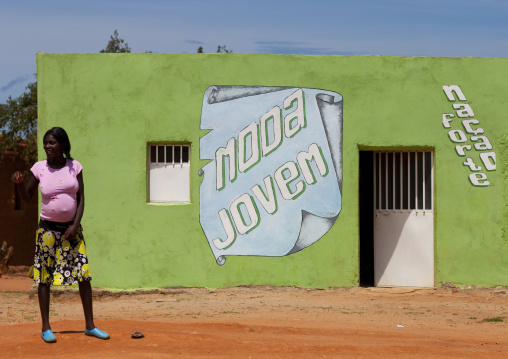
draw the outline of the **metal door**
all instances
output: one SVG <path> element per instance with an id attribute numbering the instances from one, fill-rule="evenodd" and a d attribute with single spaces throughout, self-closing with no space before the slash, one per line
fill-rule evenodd
<path id="1" fill-rule="evenodd" d="M 433 188 L 433 151 L 408 151 L 406 152 L 374 152 L 374 201 L 375 205 L 374 228 L 374 282 L 376 286 L 395 286 L 428 287 L 434 286 Z"/>

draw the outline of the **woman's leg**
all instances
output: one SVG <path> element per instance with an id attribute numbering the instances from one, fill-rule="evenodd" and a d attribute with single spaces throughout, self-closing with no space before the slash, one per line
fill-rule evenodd
<path id="1" fill-rule="evenodd" d="M 95 328 L 93 317 L 92 291 L 90 281 L 79 282 L 79 291 L 83 307 L 86 325 L 86 330 L 91 330 Z"/>
<path id="2" fill-rule="evenodd" d="M 41 315 L 42 323 L 42 333 L 51 328 L 50 327 L 49 318 L 50 296 L 50 285 L 46 284 L 39 283 L 38 288 L 38 297 Z"/>

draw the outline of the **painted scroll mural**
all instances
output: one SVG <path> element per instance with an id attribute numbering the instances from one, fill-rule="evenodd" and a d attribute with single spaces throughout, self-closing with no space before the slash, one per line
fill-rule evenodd
<path id="1" fill-rule="evenodd" d="M 304 249 L 319 240 L 333 225 L 341 210 L 342 170 L 342 96 L 335 92 L 304 88 L 276 87 L 211 86 L 204 93 L 200 129 L 210 131 L 200 139 L 200 159 L 211 161 L 198 172 L 203 178 L 200 189 L 200 223 L 218 265 L 224 264 L 226 256 L 285 256 Z"/>

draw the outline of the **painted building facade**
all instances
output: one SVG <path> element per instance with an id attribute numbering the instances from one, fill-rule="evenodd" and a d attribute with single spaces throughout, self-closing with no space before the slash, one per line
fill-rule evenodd
<path id="1" fill-rule="evenodd" d="M 115 288 L 186 286 L 212 287 L 263 284 L 327 288 L 362 284 L 384 286 L 431 286 L 446 282 L 478 286 L 508 285 L 508 193 L 506 100 L 508 59 L 479 58 L 430 58 L 254 55 L 240 54 L 38 54 L 39 137 L 50 127 L 63 126 L 70 134 L 73 156 L 84 165 L 86 206 L 83 224 L 95 286 Z"/>

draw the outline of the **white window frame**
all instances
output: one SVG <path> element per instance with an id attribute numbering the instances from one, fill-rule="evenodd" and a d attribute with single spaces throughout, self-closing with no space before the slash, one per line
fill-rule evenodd
<path id="1" fill-rule="evenodd" d="M 191 149 L 189 144 L 167 143 L 160 144 L 158 143 L 149 143 L 147 147 L 148 175 L 148 203 L 190 203 L 190 161 Z M 174 157 L 179 152 L 179 158 Z M 155 153 L 155 159 L 153 158 Z"/>

